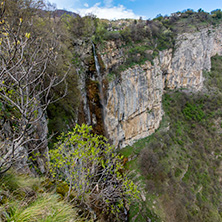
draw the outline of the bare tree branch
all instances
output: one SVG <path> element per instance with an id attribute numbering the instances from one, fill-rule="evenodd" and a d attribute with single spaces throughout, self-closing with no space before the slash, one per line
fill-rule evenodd
<path id="1" fill-rule="evenodd" d="M 11 119 L 5 120 L 10 128 L 10 132 L 6 132 L 4 125 L 0 126 L 0 132 L 2 132 L 2 136 L 0 138 L 5 146 L 0 148 L 0 174 L 6 172 L 16 161 L 20 160 L 19 151 L 22 147 L 27 149 L 27 146 L 32 143 L 36 145 L 27 151 L 28 154 L 38 151 L 46 142 L 46 140 L 42 138 L 36 138 L 35 131 L 39 123 L 44 116 L 47 108 L 50 103 L 58 101 L 60 98 L 53 99 L 51 93 L 52 89 L 64 82 L 66 86 L 63 93 L 62 98 L 67 94 L 67 86 L 65 79 L 70 70 L 69 66 L 66 72 L 61 76 L 47 73 L 47 67 L 52 63 L 56 63 L 57 54 L 56 55 L 59 44 L 59 37 L 47 41 L 41 37 L 36 36 L 32 36 L 32 33 L 22 31 L 22 19 L 17 26 L 12 27 L 6 19 L 4 25 L 0 28 L 4 31 L 0 31 L 0 37 L 1 41 L 0 48 L 0 65 L 1 69 L 0 74 L 0 103 L 3 110 L 10 109 L 10 113 Z M 4 8 L 0 8 L 0 20 L 3 19 Z M 6 134 L 10 134 L 10 136 L 6 138 Z M 7 140 L 7 144 L 3 142 Z"/>

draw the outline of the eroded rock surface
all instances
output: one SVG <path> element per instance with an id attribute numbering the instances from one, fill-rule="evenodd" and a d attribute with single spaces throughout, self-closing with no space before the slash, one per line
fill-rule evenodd
<path id="1" fill-rule="evenodd" d="M 162 96 L 165 88 L 173 89 L 180 88 L 186 88 L 189 90 L 200 90 L 203 85 L 203 70 L 209 71 L 211 68 L 211 57 L 217 54 L 222 55 L 222 26 L 215 29 L 210 28 L 194 33 L 186 33 L 178 36 L 174 51 L 171 49 L 160 52 L 159 56 L 155 58 L 153 65 L 148 61 L 143 65 L 128 69 L 122 73 L 119 81 L 110 82 L 107 93 L 107 100 L 105 110 L 105 124 L 109 138 L 113 141 L 114 145 L 122 147 L 131 144 L 136 140 L 147 136 L 151 134 L 158 128 L 163 114 L 162 105 Z M 110 43 L 108 49 L 111 51 L 102 57 L 107 69 L 111 67 L 115 66 L 115 62 L 119 64 L 117 57 L 121 59 L 122 51 L 116 47 L 114 43 Z M 114 50 L 111 50 L 111 45 Z"/>

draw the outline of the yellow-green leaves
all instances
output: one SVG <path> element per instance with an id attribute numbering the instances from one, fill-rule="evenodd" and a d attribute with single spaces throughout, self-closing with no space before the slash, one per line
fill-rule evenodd
<path id="1" fill-rule="evenodd" d="M 60 141 L 56 144 L 54 149 L 50 151 L 50 171 L 54 177 L 64 180 L 68 183 L 70 187 L 77 195 L 79 199 L 89 206 L 95 204 L 95 200 L 101 204 L 104 212 L 111 212 L 118 215 L 123 208 L 123 198 L 128 198 L 124 201 L 130 200 L 129 196 L 135 198 L 137 194 L 137 188 L 132 181 L 128 179 L 123 172 L 123 162 L 122 157 L 117 154 L 114 147 L 107 143 L 107 139 L 102 136 L 99 136 L 91 133 L 92 128 L 84 124 L 82 126 L 76 125 L 72 131 L 66 134 L 62 134 L 59 138 Z M 116 196 L 113 200 L 112 196 Z"/>
<path id="2" fill-rule="evenodd" d="M 29 33 L 25 33 L 25 37 L 28 39 L 29 39 L 31 34 Z"/>
<path id="3" fill-rule="evenodd" d="M 9 34 L 8 32 L 4 32 L 1 34 L 7 37 Z"/>

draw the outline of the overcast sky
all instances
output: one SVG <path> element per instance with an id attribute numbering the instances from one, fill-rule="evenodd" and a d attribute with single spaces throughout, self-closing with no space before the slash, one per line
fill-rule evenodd
<path id="1" fill-rule="evenodd" d="M 143 17 L 144 19 L 153 18 L 160 14 L 165 15 L 169 15 L 174 12 L 181 11 L 185 9 L 194 9 L 196 12 L 200 7 L 205 11 L 209 12 L 215 9 L 222 9 L 222 0 L 118 0 L 120 1 L 114 0 L 49 0 L 49 2 L 56 4 L 58 9 L 64 9 L 75 12 L 81 15 L 83 15 L 91 13 L 95 15 L 100 18 L 114 19 L 127 18 L 136 18 Z"/>

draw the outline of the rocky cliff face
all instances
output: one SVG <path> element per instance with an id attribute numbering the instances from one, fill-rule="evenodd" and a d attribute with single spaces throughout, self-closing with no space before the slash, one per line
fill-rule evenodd
<path id="1" fill-rule="evenodd" d="M 103 62 L 105 63 L 107 71 L 109 72 L 113 70 L 123 63 L 124 62 L 126 58 L 125 59 L 124 49 L 122 46 L 122 42 L 120 41 L 114 42 L 116 41 L 108 41 L 106 44 L 106 46 L 102 51 L 101 53 Z"/>
<path id="2" fill-rule="evenodd" d="M 176 48 L 174 55 L 172 57 L 172 61 L 170 67 L 167 71 L 166 86 L 171 89 L 184 87 L 185 88 L 190 88 L 196 90 L 201 89 L 203 82 L 202 71 L 205 70 L 209 71 L 211 67 L 211 56 L 222 53 L 222 43 L 221 39 L 222 35 L 222 28 L 218 27 L 217 29 L 205 29 L 200 32 L 180 35 L 177 39 Z"/>
<path id="3" fill-rule="evenodd" d="M 115 145 L 124 146 L 131 143 L 132 141 L 146 136 L 154 132 L 158 127 L 162 117 L 161 100 L 163 92 L 163 84 L 161 72 L 158 59 L 155 59 L 154 66 L 147 62 L 142 66 L 137 66 L 122 73 L 121 74 L 121 80 L 117 85 L 115 82 L 111 83 L 109 87 L 106 108 L 105 123 L 109 137 L 113 141 Z"/>
<path id="4" fill-rule="evenodd" d="M 161 104 L 162 100 L 162 96 L 165 88 L 173 89 L 182 88 L 186 88 L 190 90 L 201 90 L 203 83 L 203 70 L 209 71 L 211 67 L 211 57 L 217 54 L 222 55 L 222 27 L 212 28 L 202 30 L 196 33 L 186 33 L 178 36 L 174 53 L 171 49 L 160 52 L 158 57 L 155 58 L 153 65 L 148 61 L 143 65 L 138 65 L 121 73 L 119 81 L 110 82 L 107 92 L 107 99 L 105 109 L 105 123 L 108 136 L 113 142 L 117 146 L 123 147 L 132 143 L 136 140 L 147 136 L 153 133 L 159 126 L 163 113 Z M 102 56 L 102 58 L 107 70 L 114 66 L 122 59 L 122 51 L 113 43 L 109 43 L 107 48 L 109 52 Z"/>

